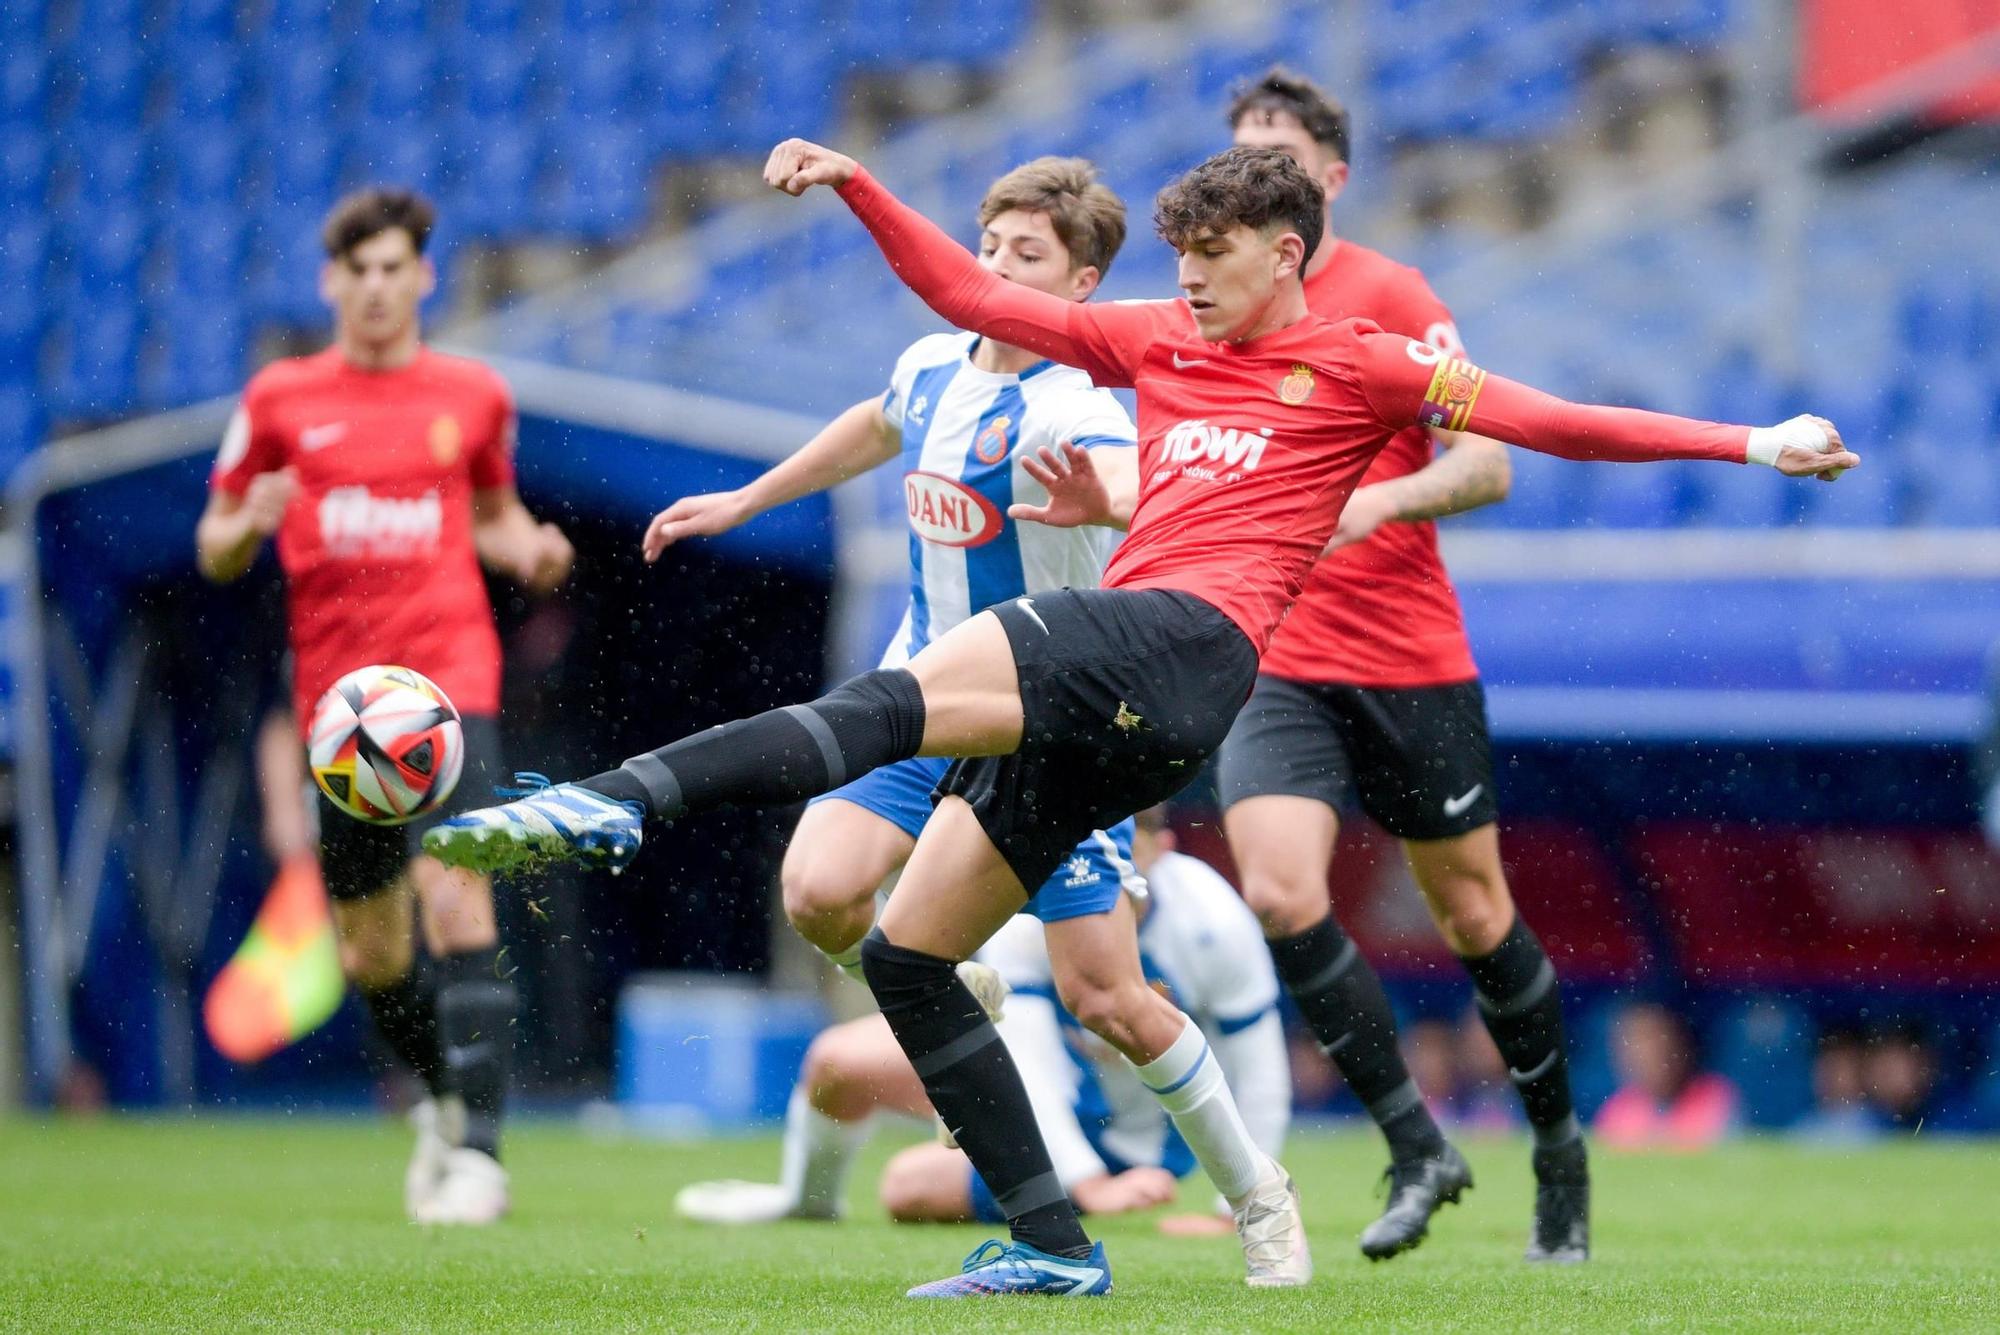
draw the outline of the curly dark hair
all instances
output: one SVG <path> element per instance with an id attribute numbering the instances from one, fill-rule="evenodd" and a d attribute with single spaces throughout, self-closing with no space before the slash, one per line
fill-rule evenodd
<path id="1" fill-rule="evenodd" d="M 1275 229 L 1299 234 L 1308 257 L 1314 253 L 1325 231 L 1325 189 L 1286 154 L 1275 149 L 1238 146 L 1210 158 L 1161 191 L 1155 202 L 1154 223 L 1159 236 L 1178 250 L 1185 250 L 1200 237 L 1244 225 L 1271 236 Z"/>
<path id="2" fill-rule="evenodd" d="M 1350 115 L 1340 101 L 1305 77 L 1281 65 L 1274 65 L 1257 79 L 1236 88 L 1228 112 L 1228 123 L 1233 132 L 1246 116 L 1283 114 L 1295 118 L 1313 139 L 1343 162 L 1350 161 Z"/>
<path id="3" fill-rule="evenodd" d="M 414 190 L 377 186 L 358 190 L 342 198 L 326 216 L 321 237 L 329 259 L 342 259 L 363 243 L 384 232 L 400 228 L 408 233 L 418 254 L 423 254 L 435 223 L 436 210 L 429 200 Z"/>

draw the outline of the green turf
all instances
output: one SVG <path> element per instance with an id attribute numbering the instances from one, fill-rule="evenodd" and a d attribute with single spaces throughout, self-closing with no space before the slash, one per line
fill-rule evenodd
<path id="1" fill-rule="evenodd" d="M 866 1190 L 895 1137 L 884 1137 L 857 1178 L 855 1223 L 728 1230 L 682 1225 L 669 1214 L 674 1189 L 702 1176 L 769 1176 L 774 1156 L 768 1140 L 676 1144 L 598 1139 L 555 1125 L 521 1127 L 510 1142 L 516 1214 L 488 1231 L 423 1232 L 398 1217 L 404 1132 L 384 1121 L 213 1120 L 0 1121 L 0 1329 L 187 1328 L 833 1330 L 1281 1330 L 2000 1329 L 2000 1154 L 1987 1144 L 1937 1142 L 1838 1152 L 1750 1142 L 1706 1156 L 1597 1155 L 1597 1259 L 1584 1268 L 1532 1269 L 1520 1264 L 1529 1197 L 1524 1145 L 1476 1141 L 1467 1147 L 1481 1184 L 1418 1252 L 1378 1267 L 1360 1260 L 1351 1241 L 1371 1213 L 1378 1151 L 1364 1136 L 1296 1136 L 1289 1161 L 1304 1191 L 1320 1275 L 1306 1292 L 1249 1292 L 1231 1239 L 1165 1239 L 1148 1216 L 1103 1222 L 1118 1287 L 1110 1300 L 916 1304 L 899 1297 L 905 1286 L 949 1272 L 985 1230 L 888 1226 Z"/>

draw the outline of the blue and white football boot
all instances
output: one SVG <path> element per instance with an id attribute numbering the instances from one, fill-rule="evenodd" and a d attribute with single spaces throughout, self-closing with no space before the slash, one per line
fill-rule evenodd
<path id="1" fill-rule="evenodd" d="M 424 852 L 449 865 L 489 874 L 528 870 L 551 863 L 572 862 L 619 873 L 641 848 L 644 811 L 637 803 L 617 801 L 569 783 L 553 784 L 541 774 L 516 773 L 516 787 L 496 790 L 515 799 L 501 806 L 471 810 L 452 817 L 425 832 L 422 841 Z"/>
<path id="2" fill-rule="evenodd" d="M 1108 1295 L 1112 1289 L 1112 1277 L 1102 1242 L 1096 1243 L 1087 1259 L 1078 1260 L 1054 1256 L 1022 1243 L 989 1239 L 964 1260 L 960 1274 L 912 1288 L 906 1295 L 913 1298 L 957 1298 L 1026 1295 L 1073 1297 Z"/>

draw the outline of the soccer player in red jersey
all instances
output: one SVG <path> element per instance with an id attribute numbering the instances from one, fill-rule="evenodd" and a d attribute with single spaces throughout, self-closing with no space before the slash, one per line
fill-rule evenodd
<path id="1" fill-rule="evenodd" d="M 1483 692 L 1431 520 L 1503 499 L 1509 478 L 1505 447 L 1496 441 L 1419 425 L 1396 434 L 1376 458 L 1344 509 L 1333 540 L 1263 657 L 1256 686 L 1218 756 L 1217 787 L 1246 900 L 1262 919 L 1281 976 L 1321 1045 L 1381 1129 L 1391 1150 L 1389 1203 L 1360 1239 L 1365 1255 L 1385 1259 L 1422 1242 L 1434 1211 L 1472 1185 L 1470 1169 L 1433 1120 L 1401 1057 L 1392 1008 L 1374 971 L 1330 912 L 1328 876 L 1342 803 L 1351 799 L 1399 840 L 1438 928 L 1474 979 L 1479 1009 L 1505 1059 L 1534 1130 L 1538 1192 L 1528 1260 L 1580 1261 L 1588 1256 L 1588 1165 L 1570 1093 L 1560 997 L 1548 955 L 1513 906 L 1501 862 Z M 1464 355 L 1451 315 L 1417 271 L 1332 233 L 1331 222 L 1302 276 L 1308 309 L 1330 319 L 1365 318 L 1457 357 Z M 1346 110 L 1307 80 L 1274 68 L 1236 97 L 1228 116 L 1237 143 L 1282 150 L 1326 188 L 1329 210 L 1349 177 Z"/>
<path id="2" fill-rule="evenodd" d="M 370 188 L 340 201 L 325 221 L 321 290 L 334 315 L 334 344 L 320 354 L 273 363 L 251 379 L 219 452 L 196 538 L 200 568 L 213 581 L 238 579 L 273 536 L 286 580 L 297 720 L 306 729 L 319 696 L 344 673 L 376 662 L 408 665 L 435 680 L 461 712 L 467 753 L 458 803 L 484 795 L 497 774 L 501 652 L 480 564 L 544 592 L 566 579 L 574 553 L 560 530 L 532 519 L 514 488 L 512 457 L 515 421 L 510 392 L 491 369 L 423 346 L 417 310 L 436 282 L 424 249 L 435 219 L 431 204 L 411 192 Z M 390 828 L 358 822 L 321 803 L 320 844 L 343 966 L 393 1050 L 423 1078 L 432 1096 L 417 1109 L 418 1143 L 406 1180 L 406 1208 L 421 1223 L 487 1223 L 506 1211 L 508 1182 L 497 1158 L 516 989 L 502 976 L 489 880 L 420 855 L 418 838 L 430 821 Z M 416 947 L 417 907 L 432 963 Z"/>
<path id="3" fill-rule="evenodd" d="M 1098 384 L 1138 389 L 1141 467 L 1136 501 L 1107 487 L 1083 449 L 1050 454 L 1048 505 L 1014 507 L 1016 518 L 1130 525 L 1098 588 L 1031 594 L 966 619 L 902 667 L 864 673 L 816 700 L 711 728 L 599 774 L 449 820 L 427 834 L 424 846 L 451 863 L 501 868 L 554 857 L 620 867 L 639 851 L 643 818 L 667 820 L 726 802 L 778 805 L 831 789 L 853 775 L 916 754 L 956 757 L 900 882 L 863 948 L 863 968 L 881 1009 L 939 1111 L 1007 1215 L 1014 1242 L 986 1244 L 954 1276 L 912 1291 L 919 1296 L 1108 1292 L 1110 1268 L 1055 1183 L 1017 1072 L 953 967 L 1012 916 L 1084 833 L 1177 793 L 1217 748 L 1254 684 L 1258 658 L 1322 552 L 1356 483 L 1393 434 L 1420 422 L 1521 442 L 1566 457 L 1640 461 L 1673 457 L 1768 463 L 1791 475 L 1830 475 L 1860 463 L 1818 418 L 1755 429 L 1566 403 L 1362 320 L 1337 324 L 1307 313 L 1300 273 L 1324 231 L 1325 190 L 1279 151 L 1239 147 L 1206 162 L 1161 193 L 1155 224 L 1179 253 L 1183 300 L 1087 305 L 1008 284 L 840 153 L 792 139 L 772 151 L 765 180 L 795 196 L 818 184 L 836 188 L 906 283 L 949 323 L 1087 370 Z M 1214 1122 L 1239 1118 L 1198 1037 L 1155 1031 L 1135 950 L 1126 942 L 1133 996 L 1106 991 L 1105 1014 L 1078 1017 L 1100 1033 L 1126 1026 L 1121 1051 L 1160 1054 L 1137 1066 L 1199 1156 L 1222 1141 Z M 1308 1274 L 1294 1188 L 1277 1164 L 1258 1156 L 1236 1164 L 1202 1160 L 1233 1205 L 1254 1281 L 1298 1283 Z"/>

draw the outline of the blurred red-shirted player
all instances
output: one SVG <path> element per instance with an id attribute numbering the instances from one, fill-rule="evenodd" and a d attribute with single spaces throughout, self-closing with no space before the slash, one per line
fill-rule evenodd
<path id="1" fill-rule="evenodd" d="M 418 1143 L 406 1180 L 406 1208 L 422 1223 L 489 1223 L 507 1209 L 507 1179 L 497 1159 L 515 989 L 500 976 L 490 881 L 418 855 L 421 832 L 437 819 L 486 795 L 499 773 L 500 646 L 480 564 L 544 592 L 567 578 L 574 552 L 558 528 L 532 519 L 515 491 L 512 459 L 515 425 L 511 396 L 499 376 L 479 363 L 435 352 L 422 344 L 417 309 L 436 281 L 424 249 L 435 219 L 430 203 L 408 191 L 376 188 L 340 200 L 326 220 L 321 292 L 334 313 L 334 344 L 322 353 L 272 364 L 250 381 L 218 455 L 196 541 L 202 571 L 219 582 L 240 577 L 273 535 L 286 582 L 297 716 L 303 729 L 320 694 L 345 672 L 377 662 L 407 665 L 436 680 L 461 712 L 468 757 L 454 800 L 428 820 L 394 828 L 363 824 L 321 805 L 321 857 L 346 971 L 391 1046 L 425 1081 L 432 1095 L 417 1110 Z M 433 964 L 416 950 L 413 897 L 420 905 Z"/>
<path id="2" fill-rule="evenodd" d="M 1435 1210 L 1471 1185 L 1470 1169 L 1427 1110 L 1398 1050 L 1394 1016 L 1379 980 L 1330 912 L 1328 876 L 1342 805 L 1352 801 L 1400 840 L 1436 925 L 1474 978 L 1480 1010 L 1505 1057 L 1535 1132 L 1536 1206 L 1529 1260 L 1581 1260 L 1588 1256 L 1588 1162 L 1570 1093 L 1560 998 L 1547 954 L 1513 906 L 1500 859 L 1492 762 L 1482 689 L 1432 520 L 1504 499 L 1510 472 L 1502 442 L 1420 425 L 1398 433 L 1380 453 L 1345 508 L 1334 538 L 1262 659 L 1256 687 L 1218 756 L 1218 791 L 1245 898 L 1262 919 L 1279 971 L 1317 1038 L 1389 1142 L 1391 1187 L 1384 1213 L 1361 1235 L 1363 1253 L 1381 1260 L 1421 1243 Z M 1464 354 L 1452 316 L 1419 272 L 1334 234 L 1330 225 L 1303 277 L 1308 307 L 1328 319 L 1366 318 L 1458 357 Z M 1229 111 L 1235 142 L 1285 151 L 1326 188 L 1329 210 L 1348 179 L 1349 122 L 1344 108 L 1312 83 L 1280 67 L 1243 89 Z"/>

